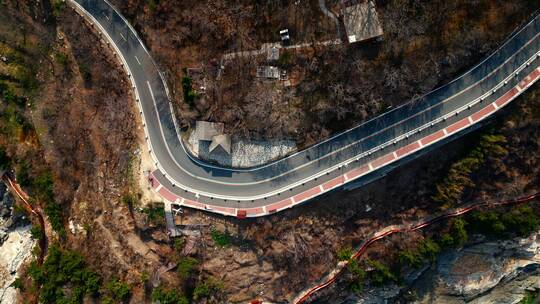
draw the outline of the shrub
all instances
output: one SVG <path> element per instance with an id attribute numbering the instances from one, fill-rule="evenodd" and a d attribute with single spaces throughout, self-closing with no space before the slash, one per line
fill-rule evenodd
<path id="1" fill-rule="evenodd" d="M 349 289 L 355 293 L 358 294 L 362 293 L 364 284 L 365 277 L 366 275 L 364 270 L 360 267 L 358 262 L 355 260 L 350 260 L 348 265 L 347 266 L 347 267 L 349 271 L 352 275 L 352 279 L 350 283 L 349 284 Z"/>
<path id="2" fill-rule="evenodd" d="M 56 245 L 49 247 L 49 253 L 45 261 L 41 267 L 35 261 L 31 263 L 28 269 L 28 273 L 37 286 L 41 286 L 40 293 L 40 302 L 45 303 L 81 303 L 84 295 L 96 295 L 100 286 L 100 280 L 96 273 L 90 270 L 85 264 L 82 256 L 75 252 L 61 249 Z M 71 294 L 66 294 L 65 291 L 68 287 L 71 291 Z"/>
<path id="3" fill-rule="evenodd" d="M 198 300 L 209 297 L 210 295 L 214 294 L 223 289 L 223 284 L 220 282 L 212 278 L 209 278 L 204 281 L 197 284 L 194 289 L 193 292 L 193 298 L 194 300 Z"/>
<path id="4" fill-rule="evenodd" d="M 138 205 L 138 200 L 134 195 L 129 193 L 129 194 L 124 195 L 122 198 L 123 203 L 130 207 L 132 207 Z"/>
<path id="5" fill-rule="evenodd" d="M 31 230 L 30 231 L 32 238 L 39 240 L 43 238 L 44 236 L 43 230 L 40 227 L 36 226 L 32 226 Z"/>
<path id="6" fill-rule="evenodd" d="M 373 284 L 375 285 L 379 285 L 379 286 L 391 281 L 397 281 L 397 279 L 396 275 L 392 273 L 390 269 L 379 261 L 375 260 L 367 260 L 367 264 L 373 268 L 373 270 L 368 274 L 370 274 L 370 278 Z"/>
<path id="7" fill-rule="evenodd" d="M 153 302 L 155 302 L 159 301 L 160 304 L 189 304 L 189 300 L 183 295 L 174 290 L 169 290 L 161 288 L 162 287 L 158 287 L 153 290 L 152 295 L 151 297 Z"/>
<path id="8" fill-rule="evenodd" d="M 16 179 L 19 184 L 23 187 L 31 186 L 30 185 L 29 168 L 28 163 L 24 160 L 18 164 L 18 165 L 16 169 Z"/>
<path id="9" fill-rule="evenodd" d="M 147 214 L 148 220 L 152 223 L 156 225 L 159 225 L 164 223 L 165 214 L 164 207 L 160 207 L 152 206 L 154 207 L 150 207 L 143 209 L 143 213 Z"/>
<path id="10" fill-rule="evenodd" d="M 426 262 L 431 262 L 435 260 L 440 252 L 440 248 L 438 244 L 429 237 L 422 240 L 418 245 L 416 249 L 412 250 L 401 250 L 398 254 L 398 258 L 401 265 L 408 265 L 412 267 L 417 268 Z"/>
<path id="11" fill-rule="evenodd" d="M 508 152 L 501 146 L 507 141 L 503 135 L 496 135 L 488 134 L 481 137 L 479 144 L 464 158 L 451 165 L 446 177 L 441 182 L 437 184 L 435 193 L 431 198 L 440 204 L 442 209 L 446 209 L 452 206 L 461 196 L 465 188 L 474 185 L 470 177 L 471 173 L 476 170 L 484 163 L 487 158 L 504 155 Z"/>
<path id="12" fill-rule="evenodd" d="M 339 261 L 345 261 L 350 259 L 353 254 L 353 250 L 351 246 L 346 246 L 339 249 L 336 254 Z"/>
<path id="13" fill-rule="evenodd" d="M 465 227 L 468 223 L 463 219 L 459 218 L 455 218 L 452 222 L 451 230 L 450 231 L 452 235 L 452 241 L 453 239 L 452 245 L 456 247 L 462 247 L 468 240 L 468 235 L 467 231 Z"/>
<path id="14" fill-rule="evenodd" d="M 195 258 L 189 257 L 183 257 L 179 260 L 177 268 L 177 272 L 180 278 L 187 279 L 193 272 L 198 262 Z"/>
<path id="15" fill-rule="evenodd" d="M 230 246 L 231 242 L 231 238 L 230 234 L 226 231 L 227 232 L 220 232 L 216 230 L 212 230 L 211 233 L 211 235 L 212 239 L 217 246 L 222 247 L 226 247 Z"/>
<path id="16" fill-rule="evenodd" d="M 11 284 L 10 286 L 16 289 L 19 289 L 22 293 L 24 290 L 24 284 L 20 277 L 17 277 Z"/>
<path id="17" fill-rule="evenodd" d="M 193 107 L 195 100 L 198 96 L 196 92 L 192 90 L 192 81 L 190 77 L 186 76 L 182 78 L 182 85 L 184 97 L 185 102 L 189 105 Z"/>
<path id="18" fill-rule="evenodd" d="M 113 300 L 113 303 L 122 303 L 128 301 L 130 297 L 131 293 L 131 288 L 127 283 L 117 280 L 112 280 L 106 284 L 106 288 L 108 293 L 111 295 L 111 299 Z"/>

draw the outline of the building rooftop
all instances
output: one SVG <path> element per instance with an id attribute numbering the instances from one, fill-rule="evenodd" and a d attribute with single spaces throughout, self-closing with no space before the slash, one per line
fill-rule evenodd
<path id="1" fill-rule="evenodd" d="M 212 140 L 214 136 L 223 134 L 224 130 L 224 127 L 223 123 L 217 123 L 205 121 L 196 121 L 196 130 L 195 128 L 196 136 L 197 140 L 209 141 L 213 141 Z"/>
<path id="2" fill-rule="evenodd" d="M 214 151 L 218 146 L 222 148 L 228 154 L 230 154 L 231 150 L 231 139 L 229 135 L 225 134 L 220 134 L 222 135 L 217 135 L 212 138 L 212 141 L 210 145 L 209 150 L 210 153 Z"/>
<path id="3" fill-rule="evenodd" d="M 347 37 L 349 43 L 352 43 L 361 41 L 380 36 L 384 33 L 379 20 L 373 0 L 362 3 L 346 7 L 342 11 L 344 25 Z"/>
<path id="4" fill-rule="evenodd" d="M 257 77 L 261 78 L 278 79 L 280 78 L 280 71 L 278 67 L 270 66 L 261 66 L 257 68 Z"/>

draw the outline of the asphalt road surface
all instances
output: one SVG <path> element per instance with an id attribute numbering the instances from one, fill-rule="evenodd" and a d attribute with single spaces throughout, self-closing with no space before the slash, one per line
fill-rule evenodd
<path id="1" fill-rule="evenodd" d="M 180 138 L 165 82 L 151 56 L 136 32 L 114 7 L 105 0 L 69 0 L 72 5 L 114 49 L 130 77 L 143 118 L 147 141 L 157 168 L 149 177 L 149 181 L 157 192 L 171 202 L 186 206 L 239 217 L 264 216 L 303 203 L 314 197 L 340 187 L 349 182 L 368 177 L 398 164 L 435 144 L 455 138 L 485 119 L 507 104 L 540 78 L 539 51 L 540 15 L 518 30 L 495 52 L 457 79 L 412 102 L 407 103 L 356 127 L 290 156 L 263 166 L 249 169 L 230 169 L 209 164 L 195 158 L 186 151 Z"/>

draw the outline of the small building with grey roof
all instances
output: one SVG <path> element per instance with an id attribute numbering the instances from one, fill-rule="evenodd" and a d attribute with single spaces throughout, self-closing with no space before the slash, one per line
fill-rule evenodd
<path id="1" fill-rule="evenodd" d="M 366 1 L 361 3 L 345 7 L 342 11 L 343 22 L 348 42 L 351 43 L 362 41 L 373 38 L 378 37 L 383 35 L 383 30 L 376 11 L 375 3 L 372 1 Z"/>

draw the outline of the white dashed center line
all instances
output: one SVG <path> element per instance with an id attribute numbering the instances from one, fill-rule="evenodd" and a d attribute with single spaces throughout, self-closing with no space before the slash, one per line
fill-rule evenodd
<path id="1" fill-rule="evenodd" d="M 123 34 L 121 32 L 120 35 L 122 38 L 122 40 L 123 38 L 126 42 L 127 40 Z"/>
<path id="2" fill-rule="evenodd" d="M 108 21 L 110 21 L 110 18 L 107 14 L 103 13 L 104 17 L 105 16 Z"/>
<path id="3" fill-rule="evenodd" d="M 138 56 L 134 56 L 139 65 L 141 65 L 141 63 L 137 57 Z"/>

